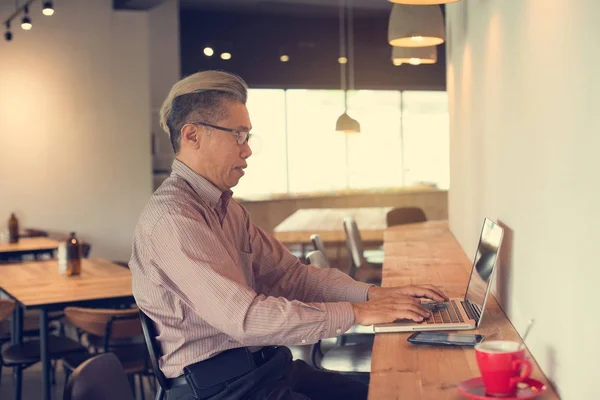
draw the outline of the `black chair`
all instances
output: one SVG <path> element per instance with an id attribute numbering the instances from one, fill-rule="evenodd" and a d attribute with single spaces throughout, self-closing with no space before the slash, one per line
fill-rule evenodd
<path id="1" fill-rule="evenodd" d="M 63 400 L 135 400 L 132 394 L 128 379 L 123 367 L 117 357 L 112 353 L 105 353 L 89 359 L 77 367 L 70 376 L 63 395 Z"/>
<path id="2" fill-rule="evenodd" d="M 171 385 L 160 369 L 158 362 L 161 352 L 160 346 L 156 339 L 156 330 L 153 321 L 140 309 L 139 311 L 143 332 L 153 371 L 156 378 L 159 384 L 158 390 L 156 394 L 156 400 L 161 400 L 164 398 L 165 392 L 171 388 Z"/>
<path id="3" fill-rule="evenodd" d="M 4 347 L 0 354 L 0 365 L 7 367 L 12 367 L 14 370 L 14 381 L 15 399 L 21 399 L 22 382 L 22 378 L 21 374 L 23 370 L 41 361 L 40 352 L 40 343 L 39 339 L 30 339 L 20 344 L 11 344 Z M 77 342 L 63 336 L 57 336 L 50 334 L 48 337 L 48 342 L 49 356 L 50 360 L 56 360 L 70 354 L 79 353 L 87 353 L 87 349 Z M 7 317 L 6 311 L 15 307 L 13 300 L 0 299 L 0 310 L 4 309 L 3 316 L 0 320 Z"/>

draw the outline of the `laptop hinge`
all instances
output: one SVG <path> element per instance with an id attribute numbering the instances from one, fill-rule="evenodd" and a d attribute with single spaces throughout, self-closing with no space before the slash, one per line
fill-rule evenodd
<path id="1" fill-rule="evenodd" d="M 462 306 L 466 313 L 469 317 L 470 318 L 476 321 L 476 324 L 478 324 L 480 317 L 480 313 L 475 305 L 468 300 L 463 300 L 465 301 L 461 301 Z"/>

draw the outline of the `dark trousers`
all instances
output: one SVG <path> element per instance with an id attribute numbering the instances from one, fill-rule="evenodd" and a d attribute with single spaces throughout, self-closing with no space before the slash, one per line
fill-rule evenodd
<path id="1" fill-rule="evenodd" d="M 279 400 L 366 400 L 368 393 L 368 385 L 340 374 L 315 369 L 303 361 L 299 360 L 291 361 L 291 356 L 283 361 L 283 357 L 268 362 L 247 375 L 240 378 L 232 385 L 219 394 L 215 395 L 210 399 Z M 167 394 L 167 400 L 193 400 L 194 398 L 188 386 L 171 389 Z M 274 374 L 283 375 L 275 380 L 263 379 Z"/>

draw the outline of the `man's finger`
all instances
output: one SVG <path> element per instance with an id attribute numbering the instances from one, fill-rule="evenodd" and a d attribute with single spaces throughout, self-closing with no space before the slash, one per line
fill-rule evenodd
<path id="1" fill-rule="evenodd" d="M 446 295 L 442 289 L 434 285 L 428 284 L 424 284 L 426 285 L 419 285 L 419 286 L 430 289 L 431 290 L 437 294 L 442 297 L 446 300 L 448 300 L 448 296 Z"/>
<path id="2" fill-rule="evenodd" d="M 415 286 L 411 288 L 412 293 L 411 294 L 412 296 L 428 298 L 437 301 L 444 301 L 448 299 L 445 295 L 439 294 L 435 291 L 429 288 L 421 286 Z"/>
<path id="3" fill-rule="evenodd" d="M 412 304 L 406 304 L 404 305 L 399 306 L 398 310 L 407 311 L 411 311 L 423 317 L 423 318 L 427 318 L 431 316 L 431 312 L 427 310 L 421 306 Z"/>

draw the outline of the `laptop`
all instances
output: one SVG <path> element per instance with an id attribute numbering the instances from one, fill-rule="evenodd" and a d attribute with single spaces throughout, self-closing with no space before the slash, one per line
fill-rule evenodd
<path id="1" fill-rule="evenodd" d="M 437 302 L 429 301 L 421 304 L 432 312 L 432 316 L 426 320 L 419 322 L 408 320 L 399 320 L 393 323 L 374 325 L 374 332 L 438 331 L 443 330 L 464 330 L 475 329 L 480 325 L 489 293 L 503 236 L 503 228 L 489 219 L 485 218 L 483 224 L 466 292 L 464 298 L 452 298 L 445 302 Z"/>

